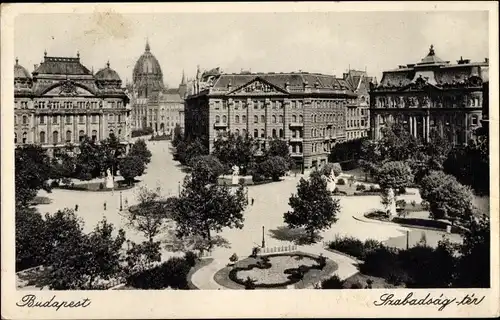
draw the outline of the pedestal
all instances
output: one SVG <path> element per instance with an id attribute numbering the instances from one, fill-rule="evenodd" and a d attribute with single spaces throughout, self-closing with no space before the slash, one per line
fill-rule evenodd
<path id="1" fill-rule="evenodd" d="M 239 182 L 239 176 L 235 175 L 233 175 L 232 178 L 232 185 L 237 185 Z"/>
<path id="2" fill-rule="evenodd" d="M 108 176 L 104 179 L 106 179 L 106 188 L 108 189 L 112 189 L 114 186 L 113 178 L 112 176 Z"/>

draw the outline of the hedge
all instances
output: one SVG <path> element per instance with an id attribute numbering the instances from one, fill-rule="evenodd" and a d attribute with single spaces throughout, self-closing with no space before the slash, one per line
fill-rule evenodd
<path id="1" fill-rule="evenodd" d="M 363 242 L 353 237 L 337 237 L 328 244 L 328 248 L 342 252 L 354 257 L 360 260 L 364 260 L 367 254 L 372 251 L 382 246 L 382 243 L 376 240 L 369 239 Z"/>

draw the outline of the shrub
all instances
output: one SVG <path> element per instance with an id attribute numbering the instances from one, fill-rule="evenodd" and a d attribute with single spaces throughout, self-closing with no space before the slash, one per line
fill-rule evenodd
<path id="1" fill-rule="evenodd" d="M 104 184 L 101 182 L 99 185 L 99 190 L 105 189 L 104 188 Z"/>
<path id="2" fill-rule="evenodd" d="M 382 245 L 382 243 L 380 241 L 372 239 L 367 239 L 364 243 L 364 257 L 369 253 L 381 247 Z"/>
<path id="3" fill-rule="evenodd" d="M 370 185 L 370 186 L 369 190 L 373 192 L 374 192 L 378 189 L 373 185 Z"/>
<path id="4" fill-rule="evenodd" d="M 52 188 L 59 187 L 59 181 L 55 180 L 53 180 L 50 185 Z"/>
<path id="5" fill-rule="evenodd" d="M 396 200 L 396 207 L 398 207 L 404 209 L 406 206 L 406 201 L 403 199 L 399 199 L 401 200 Z"/>
<path id="6" fill-rule="evenodd" d="M 186 251 L 184 258 L 188 264 L 189 265 L 192 267 L 195 265 L 197 260 L 198 260 L 198 256 L 193 252 L 192 251 L 188 251 L 187 253 Z"/>
<path id="7" fill-rule="evenodd" d="M 384 246 L 380 246 L 380 247 L 374 250 L 367 253 L 365 257 L 364 262 L 360 267 L 360 271 L 364 274 L 378 277 L 387 278 L 390 272 L 399 268 L 398 263 L 398 258 L 397 251 L 392 248 L 388 248 Z"/>
<path id="8" fill-rule="evenodd" d="M 372 289 L 373 281 L 372 279 L 369 279 L 366 281 L 367 285 L 365 288 L 368 289 Z"/>
<path id="9" fill-rule="evenodd" d="M 351 237 L 343 237 L 345 238 L 336 237 L 335 240 L 331 241 L 328 246 L 331 249 L 339 251 L 355 257 L 361 259 L 364 255 L 364 247 L 363 242 L 355 238 Z"/>
<path id="10" fill-rule="evenodd" d="M 350 289 L 363 289 L 363 285 L 358 281 L 354 282 L 352 285 L 351 283 Z"/>
<path id="11" fill-rule="evenodd" d="M 346 183 L 344 179 L 343 178 L 339 178 L 337 182 L 338 185 L 345 185 Z"/>
<path id="12" fill-rule="evenodd" d="M 337 187 L 336 186 L 333 192 L 334 193 L 339 193 L 339 188 Z"/>
<path id="13" fill-rule="evenodd" d="M 366 190 L 366 186 L 363 184 L 358 184 L 356 187 L 356 191 L 364 191 Z"/>
<path id="14" fill-rule="evenodd" d="M 405 194 L 406 192 L 406 188 L 404 187 L 400 187 L 398 190 L 398 194 Z"/>
<path id="15" fill-rule="evenodd" d="M 188 287 L 187 276 L 192 266 L 189 261 L 185 258 L 173 257 L 158 266 L 132 275 L 127 278 L 127 283 L 135 288 L 144 289 L 164 289 L 168 287 L 175 289 L 187 289 Z"/>
<path id="16" fill-rule="evenodd" d="M 249 277 L 248 276 L 244 283 L 245 290 L 254 290 L 255 288 L 255 286 L 256 280 L 252 279 Z"/>
<path id="17" fill-rule="evenodd" d="M 238 261 L 238 255 L 237 257 L 236 253 L 234 253 L 230 256 L 229 260 L 233 263 L 234 263 Z"/>
<path id="18" fill-rule="evenodd" d="M 411 204 L 413 207 L 416 207 L 416 202 L 417 201 L 413 200 L 412 199 Z"/>
<path id="19" fill-rule="evenodd" d="M 336 274 L 334 275 L 328 279 L 322 281 L 321 284 L 321 289 L 343 289 L 344 281 L 339 278 Z"/>
<path id="20" fill-rule="evenodd" d="M 424 200 L 421 201 L 421 206 L 423 210 L 428 210 L 430 209 L 429 202 L 428 202 Z"/>

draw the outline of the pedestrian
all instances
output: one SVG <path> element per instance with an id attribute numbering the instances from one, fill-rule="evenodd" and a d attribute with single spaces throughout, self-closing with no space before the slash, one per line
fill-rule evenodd
<path id="1" fill-rule="evenodd" d="M 77 203 L 75 206 L 75 212 L 77 212 L 79 207 Z"/>
<path id="2" fill-rule="evenodd" d="M 108 203 L 104 202 L 104 210 L 106 211 L 107 204 Z"/>
<path id="3" fill-rule="evenodd" d="M 251 198 L 251 204 L 253 207 L 254 202 L 254 198 Z"/>
<path id="4" fill-rule="evenodd" d="M 128 207 L 128 201 L 126 197 L 125 200 L 125 207 Z"/>

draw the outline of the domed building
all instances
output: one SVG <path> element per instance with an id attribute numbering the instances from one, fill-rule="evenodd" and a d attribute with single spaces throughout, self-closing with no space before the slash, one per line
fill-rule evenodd
<path id="1" fill-rule="evenodd" d="M 156 134 L 170 134 L 177 125 L 184 127 L 184 100 L 186 93 L 186 85 L 184 75 L 178 88 L 167 88 L 164 83 L 162 69 L 157 59 L 151 52 L 149 42 L 146 42 L 145 51 L 139 58 L 136 63 L 133 70 L 133 83 L 128 88 L 132 95 L 132 126 L 136 129 L 152 128 Z"/>
<path id="2" fill-rule="evenodd" d="M 113 134 L 118 138 L 125 149 L 129 145 L 130 133 L 130 114 L 129 99 L 122 87 L 122 82 L 118 74 L 110 68 L 109 61 L 106 67 L 98 71 L 95 75 L 81 63 L 79 53 L 76 58 L 70 57 L 50 57 L 45 53 L 43 62 L 39 65 L 35 65 L 32 75 L 16 60 L 14 67 L 14 86 L 15 142 L 16 146 L 24 144 L 38 144 L 47 149 L 50 156 L 59 148 L 71 146 L 77 148 L 82 139 L 87 136 L 95 141 L 103 140 Z"/>

